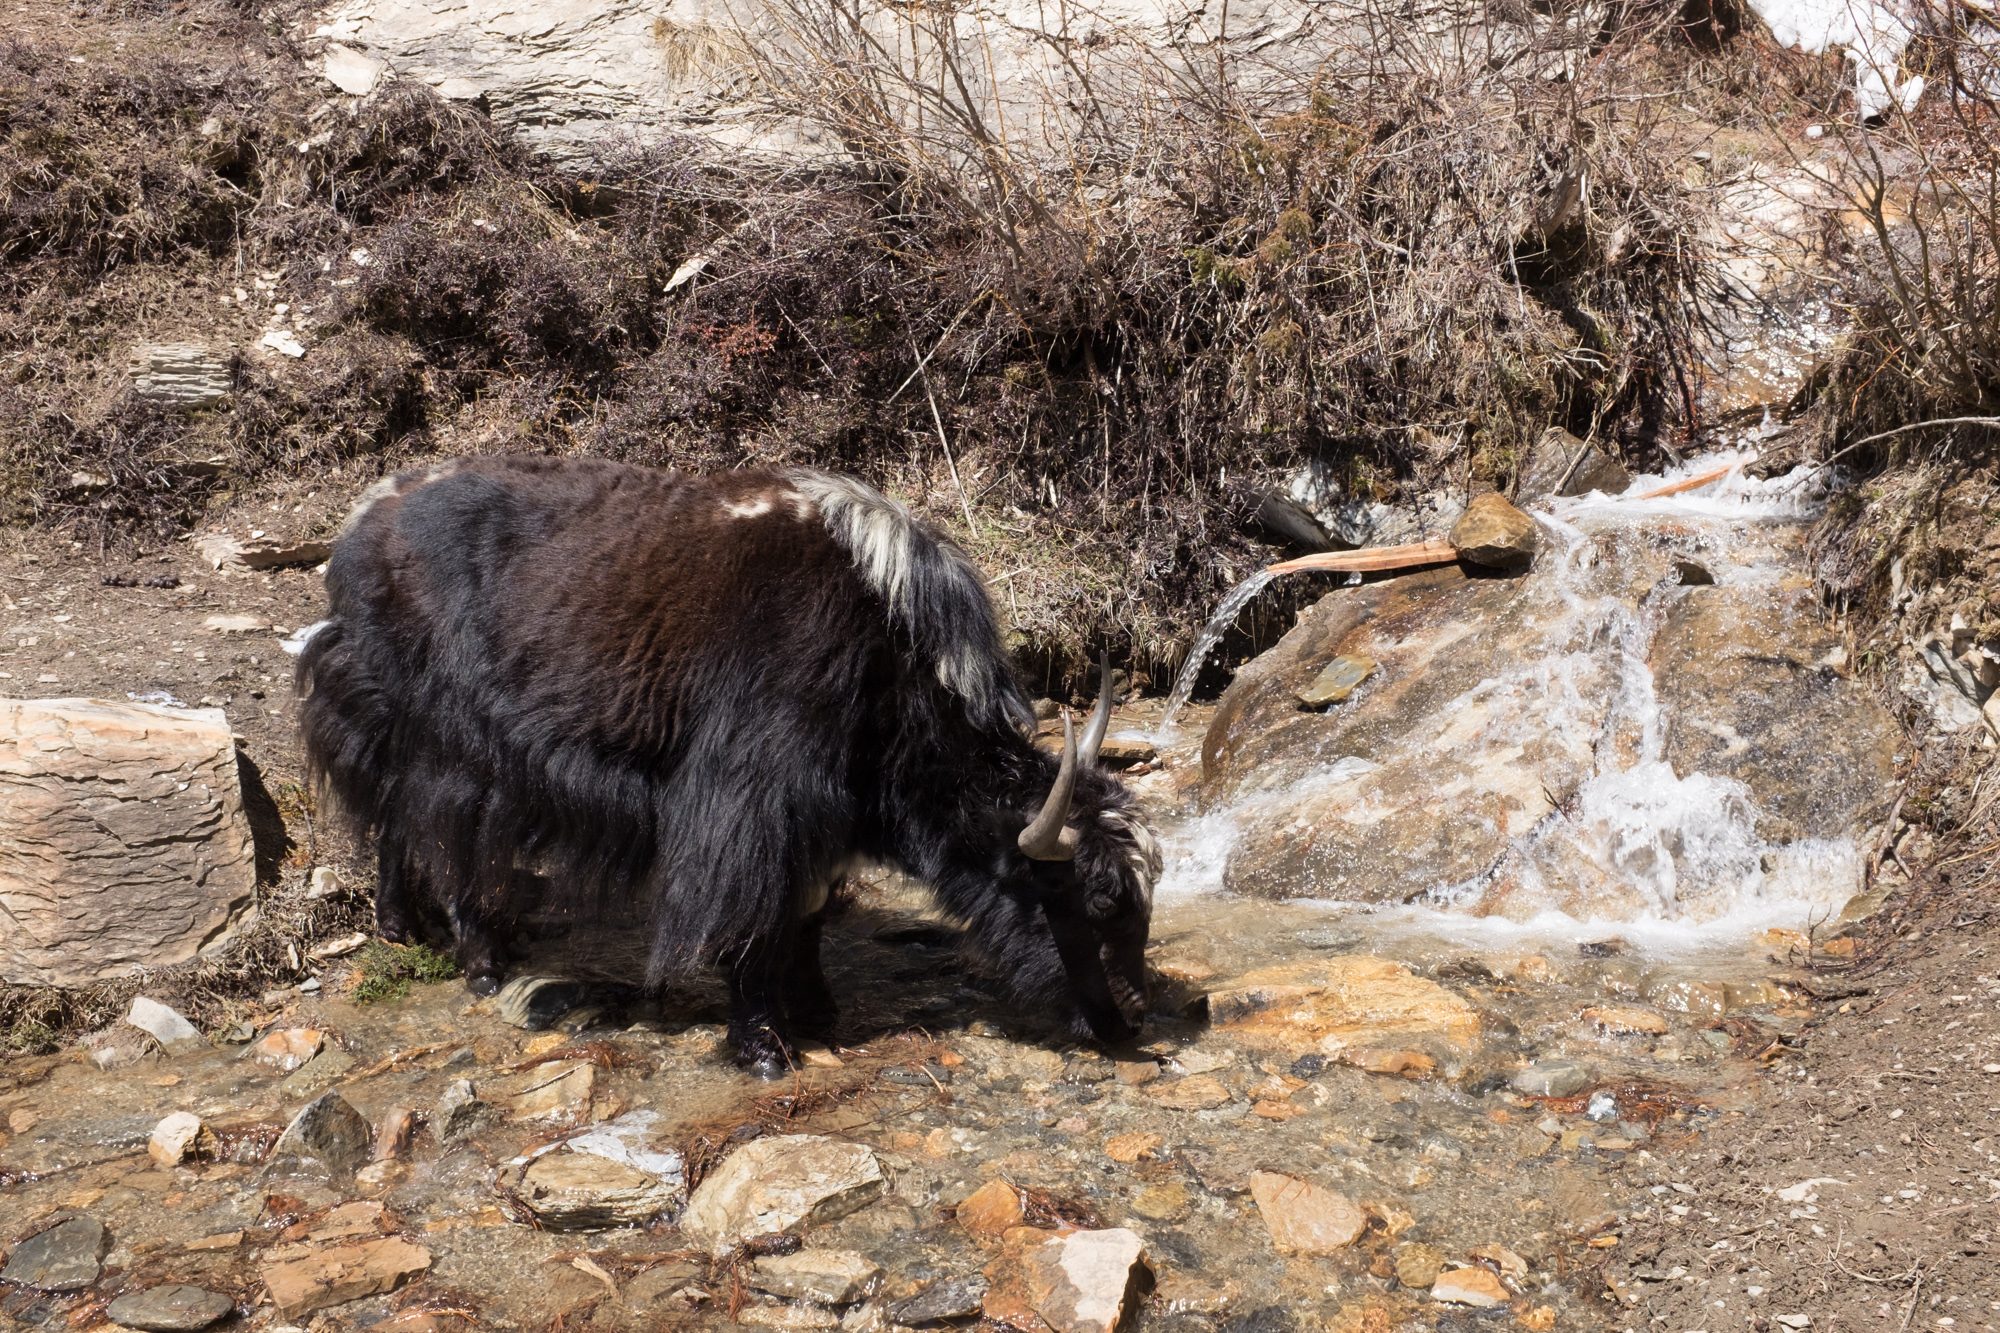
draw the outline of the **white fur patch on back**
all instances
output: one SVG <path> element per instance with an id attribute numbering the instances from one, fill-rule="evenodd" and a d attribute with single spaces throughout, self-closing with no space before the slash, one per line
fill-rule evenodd
<path id="1" fill-rule="evenodd" d="M 771 512 L 775 506 L 772 498 L 768 496 L 758 496 L 747 500 L 724 502 L 723 508 L 726 513 L 736 518 L 749 519 L 760 517 Z"/>
<path id="2" fill-rule="evenodd" d="M 404 472 L 382 478 L 365 489 L 343 520 L 336 534 L 336 540 L 347 535 L 373 507 L 388 498 L 404 495 L 456 471 L 460 465 L 460 460 L 449 460 L 431 465 L 420 472 Z"/>

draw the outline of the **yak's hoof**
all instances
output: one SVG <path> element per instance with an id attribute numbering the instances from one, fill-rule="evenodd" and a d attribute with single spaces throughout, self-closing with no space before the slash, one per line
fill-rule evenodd
<path id="1" fill-rule="evenodd" d="M 492 996 L 500 990 L 501 980 L 498 973 L 489 971 L 467 973 L 465 985 L 472 993 L 482 998 Z"/>
<path id="2" fill-rule="evenodd" d="M 752 1036 L 735 1040 L 734 1061 L 738 1067 L 760 1079 L 773 1080 L 785 1077 L 793 1068 L 793 1062 L 785 1043 L 768 1029 Z"/>
<path id="3" fill-rule="evenodd" d="M 400 920 L 384 920 L 378 918 L 377 932 L 381 939 L 391 944 L 404 945 L 411 943 L 413 933 L 408 923 Z"/>

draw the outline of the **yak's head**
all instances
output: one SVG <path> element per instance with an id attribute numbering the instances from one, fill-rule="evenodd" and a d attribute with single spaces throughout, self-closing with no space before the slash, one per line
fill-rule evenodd
<path id="1" fill-rule="evenodd" d="M 1014 918 L 1010 939 L 995 942 L 1012 987 L 1022 1002 L 1064 1016 L 1074 1035 L 1115 1045 L 1134 1036 L 1146 1007 L 1145 951 L 1149 934 L 1153 885 L 1162 867 L 1159 846 L 1122 786 L 1097 768 L 1097 754 L 1108 726 L 1111 701 L 1108 665 L 1099 701 L 1079 743 L 1068 716 L 1064 718 L 1065 746 L 1057 773 L 1041 805 L 1001 851 L 1011 898 L 1025 910 Z"/>

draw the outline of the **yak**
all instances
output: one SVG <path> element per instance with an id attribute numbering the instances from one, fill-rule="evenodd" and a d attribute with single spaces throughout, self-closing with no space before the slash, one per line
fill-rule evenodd
<path id="1" fill-rule="evenodd" d="M 1145 952 L 1160 849 L 1128 791 L 1095 763 L 1111 707 L 1108 674 L 1080 743 L 1067 713 L 1060 759 L 1032 744 L 1033 712 L 1008 660 L 984 581 L 961 549 L 860 480 L 796 466 L 698 476 L 596 460 L 502 455 L 460 460 L 387 477 L 363 494 L 338 534 L 325 572 L 330 612 L 299 655 L 297 684 L 309 771 L 376 852 L 378 931 L 393 942 L 410 938 L 427 903 L 446 918 L 470 989 L 490 995 L 503 980 L 509 932 L 508 884 L 532 873 L 577 921 L 624 919 L 643 932 L 644 986 L 654 992 L 696 970 L 719 969 L 728 980 L 730 1045 L 741 1065 L 769 1077 L 788 1067 L 796 1035 L 827 1036 L 838 1013 L 818 958 L 829 891 L 859 863 L 897 868 L 922 882 L 1025 1009 L 1060 1017 L 1073 1037 L 1114 1044 L 1132 1037 L 1145 1009 Z"/>

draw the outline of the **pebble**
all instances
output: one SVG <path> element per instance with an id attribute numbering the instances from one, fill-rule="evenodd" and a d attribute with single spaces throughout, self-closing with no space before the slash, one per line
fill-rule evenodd
<path id="1" fill-rule="evenodd" d="M 105 1313 L 110 1320 L 124 1327 L 156 1333 L 174 1333 L 205 1328 L 227 1316 L 233 1310 L 233 1303 L 228 1297 L 190 1285 L 174 1284 L 150 1288 L 144 1291 L 123 1295 L 110 1303 Z"/>
<path id="2" fill-rule="evenodd" d="M 151 1159 L 162 1167 L 178 1166 L 192 1157 L 207 1155 L 213 1151 L 214 1137 L 195 1113 L 180 1111 L 164 1117 L 153 1130 L 148 1142 L 148 1152 Z"/>
<path id="3" fill-rule="evenodd" d="M 1249 1177 L 1249 1189 L 1277 1251 L 1285 1254 L 1328 1255 L 1349 1247 L 1365 1232 L 1366 1218 L 1359 1207 L 1338 1191 L 1279 1173 L 1258 1170 Z"/>
<path id="4" fill-rule="evenodd" d="M 976 1237 L 995 1241 L 1013 1228 L 1023 1225 L 1025 1218 L 1023 1201 L 1018 1190 L 1004 1179 L 994 1179 L 973 1192 L 957 1205 L 954 1214 L 959 1226 Z"/>
<path id="5" fill-rule="evenodd" d="M 1541 1098 L 1566 1098 L 1580 1092 L 1592 1082 L 1592 1074 L 1584 1066 L 1568 1060 L 1543 1060 L 1531 1065 L 1515 1074 L 1509 1085 L 1523 1095 Z"/>
<path id="6" fill-rule="evenodd" d="M 15 1246 L 0 1274 L 0 1279 L 43 1292 L 59 1293 L 78 1291 L 90 1286 L 99 1276 L 102 1261 L 110 1246 L 104 1226 L 94 1218 L 76 1215 L 38 1232 Z"/>
<path id="7" fill-rule="evenodd" d="M 1133 1132 L 1115 1136 L 1105 1141 L 1104 1148 L 1106 1155 L 1116 1162 L 1128 1164 L 1156 1155 L 1163 1142 L 1162 1136 L 1156 1133 L 1144 1132 Z"/>
<path id="8" fill-rule="evenodd" d="M 1508 1304 L 1511 1295 L 1497 1276 L 1483 1268 L 1459 1268 L 1442 1273 L 1431 1286 L 1431 1295 L 1438 1301 L 1478 1308 L 1494 1308 Z"/>

